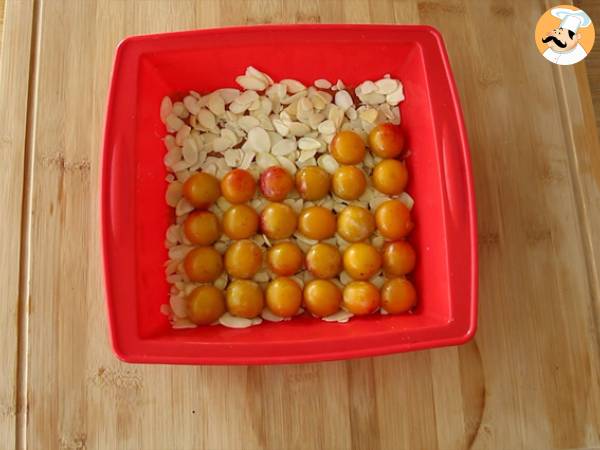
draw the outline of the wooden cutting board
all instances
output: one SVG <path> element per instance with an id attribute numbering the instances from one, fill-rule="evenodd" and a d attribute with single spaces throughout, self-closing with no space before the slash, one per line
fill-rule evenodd
<path id="1" fill-rule="evenodd" d="M 0 279 L 2 287 L 0 346 L 4 367 L 0 392 L 0 440 L 2 448 L 61 449 L 315 449 L 567 449 L 600 447 L 599 336 L 600 186 L 600 151 L 583 64 L 559 68 L 539 57 L 532 39 L 536 20 L 549 5 L 541 1 L 260 0 L 234 1 L 6 0 L 0 79 L 1 117 L 1 166 L 5 182 L 0 184 Z M 118 41 L 126 35 L 228 25 L 276 22 L 382 22 L 434 24 L 445 38 L 461 98 L 471 145 L 478 206 L 480 267 L 480 322 L 475 340 L 461 347 L 345 362 L 269 367 L 181 367 L 126 365 L 117 360 L 110 349 L 102 287 L 98 219 L 98 173 L 104 111 L 113 52 Z"/>

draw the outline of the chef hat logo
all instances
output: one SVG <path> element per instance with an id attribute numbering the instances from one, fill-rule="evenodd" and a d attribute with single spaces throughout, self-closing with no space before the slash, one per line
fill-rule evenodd
<path id="1" fill-rule="evenodd" d="M 550 9 L 551 15 L 561 20 L 560 24 L 560 28 L 566 29 L 576 33 L 580 27 L 587 27 L 591 24 L 591 20 L 589 16 L 582 10 L 578 10 L 576 11 L 569 9 L 558 7 Z"/>
<path id="2" fill-rule="evenodd" d="M 571 5 L 560 5 L 549 9 L 543 14 L 538 21 L 535 32 L 535 42 L 539 52 L 550 62 L 560 65 L 571 65 L 582 61 L 590 51 L 593 46 L 595 38 L 595 32 L 592 20 L 586 12 Z"/>

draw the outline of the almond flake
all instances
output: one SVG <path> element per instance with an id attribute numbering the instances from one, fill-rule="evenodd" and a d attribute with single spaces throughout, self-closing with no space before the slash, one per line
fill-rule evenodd
<path id="1" fill-rule="evenodd" d="M 294 79 L 284 79 L 279 82 L 285 86 L 286 86 L 287 90 L 288 93 L 295 94 L 306 89 L 306 86 L 304 85 L 300 82 Z"/>
<path id="2" fill-rule="evenodd" d="M 327 89 L 331 88 L 332 84 L 332 83 L 325 79 L 318 79 L 314 81 L 314 86 L 321 89 Z"/>
<path id="3" fill-rule="evenodd" d="M 248 132 L 253 128 L 258 127 L 260 123 L 259 120 L 252 116 L 242 116 L 237 122 L 241 129 L 242 129 L 247 132 Z"/>
<path id="4" fill-rule="evenodd" d="M 272 154 L 278 156 L 284 156 L 292 153 L 296 150 L 297 146 L 296 141 L 289 139 L 283 139 L 273 145 L 272 150 Z"/>
<path id="5" fill-rule="evenodd" d="M 335 104 L 344 112 L 354 104 L 350 95 L 347 91 L 343 90 L 341 90 L 335 93 Z"/>
<path id="6" fill-rule="evenodd" d="M 278 156 L 277 159 L 278 163 L 289 172 L 290 172 L 291 175 L 295 175 L 297 169 L 294 163 L 287 158 L 283 156 Z"/>
<path id="7" fill-rule="evenodd" d="M 262 152 L 263 153 L 257 153 L 256 158 L 256 163 L 261 170 L 263 171 L 272 166 L 279 166 L 280 164 L 277 158 L 270 154 Z"/>
<path id="8" fill-rule="evenodd" d="M 162 122 L 166 124 L 166 120 L 168 116 L 172 113 L 173 107 L 172 101 L 169 96 L 165 96 L 162 100 L 161 102 L 160 109 L 160 117 Z"/>
<path id="9" fill-rule="evenodd" d="M 175 132 L 185 125 L 185 123 L 178 117 L 173 113 L 171 113 L 166 117 L 165 122 L 168 131 L 171 132 Z"/>
<path id="10" fill-rule="evenodd" d="M 324 317 L 322 317 L 322 320 L 328 322 L 333 322 L 344 323 L 348 322 L 351 317 L 353 317 L 353 314 L 349 312 L 342 310 L 339 311 L 331 315 Z"/>
<path id="11" fill-rule="evenodd" d="M 257 152 L 268 152 L 271 147 L 271 143 L 270 138 L 268 134 L 264 129 L 259 127 L 255 127 L 248 132 L 248 141 L 252 149 Z"/>
<path id="12" fill-rule="evenodd" d="M 317 140 L 313 138 L 305 137 L 303 137 L 299 139 L 298 144 L 298 148 L 300 148 L 300 150 L 316 150 L 320 148 L 321 147 L 321 143 Z"/>
<path id="13" fill-rule="evenodd" d="M 195 115 L 199 113 L 200 107 L 198 104 L 198 99 L 191 95 L 187 95 L 189 96 L 184 97 L 183 102 L 184 105 L 189 112 L 193 115 Z"/>
<path id="14" fill-rule="evenodd" d="M 222 98 L 223 99 L 225 104 L 227 105 L 231 103 L 240 96 L 240 90 L 231 88 L 224 88 L 216 91 L 214 92 L 219 94 Z"/>
<path id="15" fill-rule="evenodd" d="M 238 317 L 232 315 L 226 312 L 219 319 L 219 323 L 224 326 L 230 328 L 246 328 L 252 326 L 252 320 L 246 318 Z"/>
<path id="16" fill-rule="evenodd" d="M 266 88 L 268 83 L 264 80 L 251 76 L 244 75 L 236 77 L 235 81 L 242 87 L 247 90 L 262 91 Z"/>
<path id="17" fill-rule="evenodd" d="M 377 93 L 385 95 L 391 94 L 391 93 L 396 91 L 399 85 L 398 81 L 394 79 L 388 79 L 384 78 L 379 80 L 375 82 L 377 89 Z"/>
<path id="18" fill-rule="evenodd" d="M 397 105 L 405 99 L 403 90 L 403 86 L 400 82 L 398 86 L 398 87 L 395 91 L 391 93 L 386 96 L 386 102 L 391 105 L 393 106 Z"/>
<path id="19" fill-rule="evenodd" d="M 323 154 L 318 160 L 318 166 L 320 167 L 329 173 L 332 174 L 339 168 L 339 164 L 335 159 L 334 157 L 329 154 Z"/>

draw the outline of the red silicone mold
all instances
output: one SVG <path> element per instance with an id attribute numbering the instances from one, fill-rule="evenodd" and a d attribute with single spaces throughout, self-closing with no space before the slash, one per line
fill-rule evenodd
<path id="1" fill-rule="evenodd" d="M 113 349 L 120 358 L 130 362 L 184 364 L 261 364 L 318 361 L 378 355 L 464 343 L 473 336 L 476 326 L 477 304 L 477 257 L 475 208 L 469 150 L 456 89 L 441 35 L 434 28 L 423 26 L 365 25 L 272 25 L 202 30 L 126 38 L 117 48 L 107 108 L 101 175 L 101 218 L 106 297 Z M 328 323 L 307 317 L 238 330 L 218 326 L 174 331 L 158 308 L 169 299 L 163 269 L 167 254 L 162 242 L 173 215 L 164 201 L 166 169 L 163 165 L 165 129 L 159 118 L 159 104 L 164 95 L 177 95 L 192 89 L 203 92 L 223 87 L 235 87 L 234 80 L 250 64 L 278 79 L 295 78 L 309 84 L 318 78 L 343 79 L 348 86 L 389 73 L 403 81 L 406 99 L 401 105 L 402 122 L 411 154 L 407 161 L 412 178 L 408 190 L 416 201 L 413 213 L 417 226 L 410 239 L 418 252 L 418 263 L 414 276 L 420 302 L 413 315 L 358 317 L 345 324 Z"/>

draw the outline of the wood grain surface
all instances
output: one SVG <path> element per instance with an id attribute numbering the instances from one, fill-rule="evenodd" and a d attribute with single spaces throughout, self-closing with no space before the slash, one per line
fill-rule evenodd
<path id="1" fill-rule="evenodd" d="M 6 0 L 0 79 L 2 107 L 1 161 L 5 182 L 0 185 L 1 234 L 0 280 L 4 286 L 0 312 L 0 342 L 4 365 L 0 394 L 0 447 L 42 449 L 424 449 L 567 449 L 600 448 L 600 286 L 598 278 L 600 251 L 600 149 L 584 64 L 559 68 L 542 59 L 531 41 L 536 20 L 549 5 L 541 1 L 291 0 L 204 1 L 180 0 Z M 110 351 L 102 287 L 98 221 L 98 178 L 102 125 L 114 47 L 125 35 L 227 25 L 275 22 L 383 22 L 432 24 L 443 32 L 461 97 L 471 145 L 477 197 L 480 247 L 480 322 L 476 339 L 464 346 L 353 361 L 269 367 L 177 367 L 121 364 Z"/>

